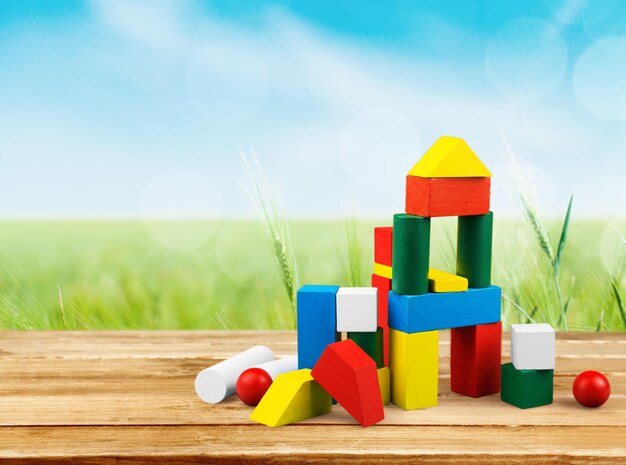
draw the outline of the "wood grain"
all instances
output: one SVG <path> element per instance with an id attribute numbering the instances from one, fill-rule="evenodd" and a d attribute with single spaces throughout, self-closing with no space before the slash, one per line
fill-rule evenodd
<path id="1" fill-rule="evenodd" d="M 502 403 L 496 395 L 472 400 L 449 392 L 449 337 L 445 331 L 440 337 L 440 406 L 434 409 L 407 412 L 392 406 L 386 408 L 386 419 L 380 424 L 363 430 L 338 405 L 331 414 L 294 425 L 274 429 L 255 424 L 248 419 L 251 409 L 233 398 L 211 407 L 196 398 L 192 384 L 197 371 L 254 344 L 267 344 L 280 356 L 296 352 L 294 332 L 212 332 L 192 331 L 132 332 L 0 332 L 0 462 L 13 463 L 289 463 L 322 463 L 330 461 L 362 463 L 481 463 L 626 463 L 626 333 L 562 333 L 557 335 L 557 368 L 555 372 L 555 404 L 523 411 Z M 570 395 L 574 376 L 585 369 L 597 369 L 609 375 L 613 391 L 611 399 L 600 409 L 581 408 Z M 508 360 L 509 342 L 503 341 L 503 353 Z"/>

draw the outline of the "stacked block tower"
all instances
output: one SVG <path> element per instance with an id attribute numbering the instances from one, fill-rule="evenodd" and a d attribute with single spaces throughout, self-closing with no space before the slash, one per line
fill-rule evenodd
<path id="1" fill-rule="evenodd" d="M 437 140 L 407 175 L 405 213 L 394 214 L 391 250 L 391 269 L 385 269 L 385 278 L 390 280 L 391 290 L 388 294 L 388 315 L 392 402 L 403 409 L 419 409 L 437 405 L 438 379 L 438 330 L 451 329 L 451 390 L 475 398 L 500 391 L 501 333 L 500 313 L 501 297 L 500 287 L 491 285 L 491 259 L 493 215 L 490 211 L 490 173 L 467 144 L 460 138 L 444 136 Z M 429 267 L 431 217 L 458 216 L 456 275 Z M 373 277 L 373 286 L 380 281 L 380 277 Z M 375 264 L 375 276 L 381 268 Z M 383 244 L 375 241 L 375 247 Z M 385 255 L 378 251 L 375 256 Z"/>
<path id="2" fill-rule="evenodd" d="M 535 407 L 552 403 L 555 335 L 550 325 L 512 325 L 512 363 L 501 365 L 501 289 L 491 284 L 491 263 L 493 214 L 490 210 L 490 173 L 469 146 L 460 138 L 443 136 L 436 141 L 406 176 L 406 211 L 393 215 L 393 227 L 377 227 L 374 232 L 374 268 L 370 287 L 351 288 L 327 285 L 305 285 L 297 293 L 298 361 L 288 359 L 274 362 L 270 349 L 255 348 L 201 372 L 196 379 L 196 389 L 203 401 L 218 402 L 233 392 L 237 375 L 237 390 L 242 400 L 256 407 L 250 418 L 270 426 L 279 426 L 330 412 L 335 401 L 364 427 L 384 419 L 384 406 L 390 402 L 406 410 L 434 407 L 438 402 L 438 342 L 440 330 L 451 329 L 450 375 L 452 391 L 465 396 L 479 397 L 500 392 L 503 401 L 521 408 Z M 435 217 L 458 217 L 456 271 L 452 273 L 430 268 L 431 219 Z M 248 365 L 253 367 L 239 375 Z"/>

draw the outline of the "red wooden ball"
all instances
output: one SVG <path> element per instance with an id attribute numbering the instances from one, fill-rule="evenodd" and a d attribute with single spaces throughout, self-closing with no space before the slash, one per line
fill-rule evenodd
<path id="1" fill-rule="evenodd" d="M 573 393 L 576 400 L 582 405 L 588 407 L 598 407 L 606 402 L 610 395 L 610 384 L 607 378 L 600 372 L 589 370 L 579 374 L 574 381 L 573 386 Z"/>
<path id="2" fill-rule="evenodd" d="M 273 381 L 270 375 L 265 371 L 259 368 L 250 368 L 241 373 L 236 383 L 236 392 L 241 401 L 250 406 L 256 406 L 258 404 L 269 388 Z"/>

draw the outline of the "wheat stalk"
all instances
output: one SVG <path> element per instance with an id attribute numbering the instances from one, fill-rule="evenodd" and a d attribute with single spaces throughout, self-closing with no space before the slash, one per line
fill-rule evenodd
<path id="1" fill-rule="evenodd" d="M 534 192 L 528 178 L 522 170 L 512 149 L 505 136 L 501 133 L 502 144 L 508 159 L 509 171 L 515 183 L 527 222 L 530 226 L 539 245 L 551 267 L 551 277 L 557 298 L 560 314 L 557 326 L 563 325 L 564 330 L 568 331 L 567 312 L 570 302 L 564 303 L 559 279 L 560 261 L 567 242 L 570 218 L 573 200 L 573 193 L 570 197 L 566 213 L 562 225 L 559 241 L 555 252 L 551 245 L 551 239 L 544 221 L 540 217 L 536 204 Z"/>
<path id="2" fill-rule="evenodd" d="M 241 183 L 242 188 L 260 215 L 265 226 L 266 232 L 283 286 L 291 305 L 293 326 L 295 327 L 296 317 L 296 292 L 298 287 L 297 268 L 289 227 L 280 194 L 269 182 L 254 151 L 252 149 L 250 159 L 243 152 L 241 153 L 242 163 L 247 179 L 247 183 Z"/>

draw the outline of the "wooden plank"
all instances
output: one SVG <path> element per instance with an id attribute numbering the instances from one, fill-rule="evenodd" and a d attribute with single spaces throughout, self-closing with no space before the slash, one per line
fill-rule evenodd
<path id="1" fill-rule="evenodd" d="M 13 357 L 64 358 L 83 358 L 92 359 L 115 358 L 179 358 L 183 356 L 187 358 L 217 358 L 222 359 L 255 344 L 266 344 L 275 351 L 277 356 L 290 355 L 296 352 L 296 337 L 293 331 L 87 331 L 0 331 L 0 355 Z M 626 333 L 584 333 L 557 333 L 557 355 L 584 355 L 591 358 L 608 355 L 626 359 Z M 449 331 L 440 331 L 440 355 L 449 354 Z M 503 354 L 508 356 L 510 352 L 509 334 L 503 332 Z"/>
<path id="2" fill-rule="evenodd" d="M 232 398 L 219 405 L 207 405 L 198 400 L 192 387 L 196 372 L 254 344 L 267 344 L 280 356 L 296 353 L 294 331 L 267 332 L 171 331 L 151 332 L 26 332 L 0 331 L 0 461 L 10 463 L 199 463 L 214 461 L 226 463 L 289 463 L 293 461 L 319 463 L 332 459 L 359 463 L 421 461 L 428 463 L 618 463 L 626 462 L 626 335 L 617 333 L 557 333 L 557 362 L 554 404 L 529 411 L 518 410 L 499 401 L 497 395 L 473 400 L 449 392 L 449 333 L 440 332 L 440 404 L 438 408 L 408 412 L 392 406 L 385 408 L 386 420 L 371 428 L 360 429 L 343 409 L 336 405 L 331 414 L 277 430 L 255 425 L 248 419 L 251 409 Z M 608 373 L 614 390 L 610 400 L 600 409 L 585 409 L 577 405 L 570 394 L 574 375 L 585 369 L 596 369 Z M 503 346 L 504 359 L 508 361 L 509 343 L 506 337 Z"/>
<path id="3" fill-rule="evenodd" d="M 185 390 L 172 391 L 168 390 L 162 393 L 140 396 L 134 393 L 116 393 L 104 395 L 87 394 L 81 395 L 27 395 L 3 397 L 0 403 L 0 411 L 11 413 L 0 417 L 0 426 L 143 425 L 164 425 L 187 424 L 205 425 L 228 424 L 250 424 L 249 416 L 253 410 L 233 398 L 214 406 L 201 403 Z M 582 426 L 589 425 L 626 426 L 626 400 L 625 396 L 613 397 L 601 409 L 586 410 L 579 406 L 570 396 L 561 394 L 552 405 L 531 411 L 524 411 L 502 403 L 497 395 L 474 399 L 463 397 L 452 393 L 439 397 L 439 406 L 435 409 L 407 411 L 391 406 L 385 407 L 385 419 L 381 424 L 452 425 L 545 425 Z M 324 424 L 354 424 L 353 420 L 344 414 L 342 407 L 334 406 L 332 414 L 306 421 Z"/>
<path id="4" fill-rule="evenodd" d="M 38 427 L 4 428 L 0 446 L 0 455 L 4 463 L 34 464 L 45 463 L 207 463 L 269 463 L 278 464 L 301 463 L 315 464 L 329 462 L 369 464 L 418 462 L 423 463 L 456 463 L 473 464 L 496 463 L 519 464 L 537 463 L 582 464 L 622 464 L 626 455 L 623 439 L 626 433 L 624 428 L 575 427 L 505 427 L 395 426 L 363 428 L 359 426 L 340 426 L 320 428 L 316 425 L 298 424 L 274 429 L 260 425 L 214 426 L 198 427 L 182 425 L 171 427 L 60 427 L 52 428 Z"/>

